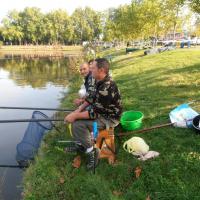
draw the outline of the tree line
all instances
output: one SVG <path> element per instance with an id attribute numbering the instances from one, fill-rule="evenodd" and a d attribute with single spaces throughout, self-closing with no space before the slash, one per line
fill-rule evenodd
<path id="1" fill-rule="evenodd" d="M 23 11 L 11 10 L 8 14 L 2 21 L 2 25 L 0 28 L 0 40 L 5 43 L 20 44 L 80 44 L 84 41 L 89 41 L 100 40 L 107 41 L 120 40 L 124 41 L 136 39 L 147 39 L 151 37 L 157 38 L 171 32 L 175 35 L 176 31 L 181 31 L 186 24 L 189 30 L 194 33 L 199 31 L 200 27 L 200 21 L 197 14 L 196 26 L 196 30 L 192 30 L 191 23 L 191 18 L 194 13 L 200 13 L 200 0 L 133 0 L 129 5 L 122 5 L 115 9 L 111 8 L 103 12 L 98 12 L 88 7 L 75 9 L 75 10 L 70 17 L 66 11 L 61 9 L 55 10 L 45 14 L 38 8 L 34 7 L 26 7 Z"/>

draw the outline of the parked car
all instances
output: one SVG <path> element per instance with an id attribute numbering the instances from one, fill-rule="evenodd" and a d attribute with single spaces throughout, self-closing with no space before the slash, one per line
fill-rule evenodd
<path id="1" fill-rule="evenodd" d="M 191 45 L 196 45 L 197 43 L 197 37 L 194 37 L 191 39 L 190 40 Z"/>
<path id="2" fill-rule="evenodd" d="M 200 38 L 197 38 L 196 44 L 199 45 L 200 45 Z"/>

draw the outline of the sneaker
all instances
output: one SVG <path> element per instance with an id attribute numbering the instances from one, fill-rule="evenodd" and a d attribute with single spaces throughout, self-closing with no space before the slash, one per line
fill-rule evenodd
<path id="1" fill-rule="evenodd" d="M 75 152 L 85 152 L 85 148 L 80 144 L 75 143 L 71 143 L 69 146 L 65 147 L 64 151 L 67 153 L 70 152 L 70 153 Z"/>
<path id="2" fill-rule="evenodd" d="M 98 148 L 94 148 L 91 152 L 87 153 L 88 158 L 87 169 L 90 170 L 94 169 L 94 166 L 96 168 L 98 164 L 99 160 L 99 155 L 100 153 Z"/>

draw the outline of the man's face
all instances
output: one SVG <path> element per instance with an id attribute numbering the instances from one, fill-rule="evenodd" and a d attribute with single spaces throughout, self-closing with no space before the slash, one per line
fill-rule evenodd
<path id="1" fill-rule="evenodd" d="M 80 66 L 80 74 L 85 77 L 87 76 L 89 72 L 89 68 L 88 64 L 84 63 Z"/>
<path id="2" fill-rule="evenodd" d="M 99 78 L 99 69 L 98 69 L 96 61 L 95 60 L 92 64 L 91 69 L 93 78 L 94 77 L 97 81 Z"/>
<path id="3" fill-rule="evenodd" d="M 95 61 L 91 62 L 90 62 L 89 66 L 89 70 L 92 71 L 93 62 Z"/>

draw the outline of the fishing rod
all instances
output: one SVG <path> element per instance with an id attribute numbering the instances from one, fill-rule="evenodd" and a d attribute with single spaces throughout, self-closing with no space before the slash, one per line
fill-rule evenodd
<path id="1" fill-rule="evenodd" d="M 75 111 L 73 109 L 69 109 L 55 108 L 39 108 L 35 107 L 37 108 L 33 107 L 11 107 L 1 106 L 0 109 L 15 109 L 30 110 L 44 110 L 57 111 L 70 112 Z"/>
<path id="2" fill-rule="evenodd" d="M 20 169 L 28 168 L 26 166 L 16 165 L 0 165 L 0 168 L 22 168 Z"/>
<path id="3" fill-rule="evenodd" d="M 55 108 L 45 108 L 31 107 L 12 107 L 0 106 L 0 109 L 13 109 L 28 110 L 44 110 L 57 111 L 68 112 L 72 112 L 75 110 L 73 109 L 69 109 Z M 200 100 L 196 100 L 191 102 L 187 103 L 190 104 L 191 104 L 195 102 L 200 101 Z M 195 106 L 198 107 L 200 106 L 200 105 Z"/>
<path id="4" fill-rule="evenodd" d="M 0 123 L 10 123 L 25 122 L 35 122 L 50 121 L 63 121 L 64 123 L 64 119 L 55 119 L 49 118 L 47 119 L 18 119 L 4 120 L 0 120 Z"/>
<path id="5" fill-rule="evenodd" d="M 179 123 L 180 123 L 180 122 L 176 123 L 178 122 L 171 122 L 169 123 L 161 124 L 157 125 L 147 128 L 146 128 L 139 130 L 127 132 L 118 133 L 117 135 L 118 137 L 131 135 L 132 134 L 142 133 L 147 132 L 152 130 L 161 128 L 169 126 L 176 125 Z M 189 119 L 181 122 L 186 122 L 186 121 L 189 122 L 193 120 L 194 119 Z"/>
<path id="6" fill-rule="evenodd" d="M 174 123 L 167 123 L 165 124 L 158 125 L 148 128 L 147 128 L 140 130 L 128 132 L 119 133 L 116 135 L 120 137 L 123 136 L 127 136 L 132 134 L 141 133 L 148 132 L 148 131 L 164 127 L 170 126 L 176 124 Z"/>

